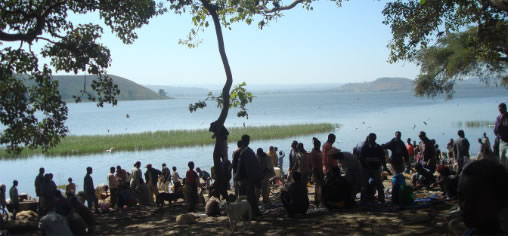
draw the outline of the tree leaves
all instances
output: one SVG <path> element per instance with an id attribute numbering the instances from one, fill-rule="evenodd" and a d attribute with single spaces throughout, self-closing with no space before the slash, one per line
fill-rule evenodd
<path id="1" fill-rule="evenodd" d="M 0 52 L 0 122 L 6 127 L 0 135 L 0 144 L 6 145 L 9 151 L 19 152 L 24 147 L 32 148 L 41 147 L 46 150 L 59 142 L 60 138 L 66 135 L 67 129 L 64 124 L 67 117 L 67 108 L 57 89 L 58 83 L 52 80 L 49 65 L 40 63 L 40 57 L 46 58 L 56 70 L 76 73 L 81 72 L 98 75 L 98 79 L 92 81 L 91 87 L 96 91 L 97 97 L 83 91 L 92 100 L 97 101 L 97 105 L 102 107 L 104 103 L 117 104 L 116 96 L 120 93 L 119 89 L 105 73 L 111 62 L 110 51 L 103 45 L 98 42 L 104 30 L 98 24 L 87 24 L 75 26 L 67 19 L 68 13 L 84 14 L 97 11 L 106 25 L 125 43 L 132 43 L 137 37 L 135 30 L 148 22 L 150 18 L 167 10 L 152 0 L 130 0 L 116 1 L 102 0 L 30 1 L 5 0 L 0 2 L 0 46 L 4 42 L 19 42 L 19 49 L 3 48 Z M 34 42 L 44 43 L 39 57 L 31 48 Z M 76 101 L 80 101 L 82 96 L 75 96 Z"/>
<path id="2" fill-rule="evenodd" d="M 241 109 L 237 113 L 237 117 L 244 117 L 248 120 L 247 104 L 251 103 L 253 99 L 253 94 L 246 89 L 247 83 L 243 82 L 233 87 L 230 93 L 230 99 L 229 108 L 236 108 Z M 209 92 L 208 96 L 204 99 L 189 105 L 189 110 L 191 113 L 204 108 L 207 106 L 207 101 L 213 101 L 217 102 L 217 107 L 222 109 L 223 103 L 222 96 L 214 96 L 212 92 Z"/>

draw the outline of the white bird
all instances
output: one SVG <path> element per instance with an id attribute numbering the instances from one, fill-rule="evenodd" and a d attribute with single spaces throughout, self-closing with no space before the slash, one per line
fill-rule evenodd
<path id="1" fill-rule="evenodd" d="M 110 149 L 106 149 L 105 152 L 107 152 L 111 153 L 112 152 L 114 148 L 112 146 Z"/>

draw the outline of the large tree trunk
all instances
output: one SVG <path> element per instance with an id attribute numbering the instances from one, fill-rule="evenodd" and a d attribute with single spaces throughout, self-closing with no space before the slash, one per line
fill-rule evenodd
<path id="1" fill-rule="evenodd" d="M 214 135 L 216 141 L 213 154 L 213 158 L 215 170 L 215 187 L 216 193 L 227 197 L 227 183 L 225 177 L 225 172 L 220 159 L 227 160 L 228 156 L 227 151 L 227 131 L 224 124 L 228 114 L 230 98 L 230 91 L 233 79 L 231 71 L 225 50 L 221 26 L 217 13 L 217 7 L 206 0 L 200 0 L 208 11 L 212 18 L 214 23 L 217 39 L 219 52 L 223 63 L 226 76 L 226 81 L 222 91 L 222 101 L 223 99 L 222 109 L 218 119 L 210 124 L 210 130 Z"/>

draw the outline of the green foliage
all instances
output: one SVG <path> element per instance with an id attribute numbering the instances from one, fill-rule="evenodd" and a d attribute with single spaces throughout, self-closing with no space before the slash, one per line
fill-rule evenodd
<path id="1" fill-rule="evenodd" d="M 67 118 L 67 108 L 58 91 L 58 82 L 51 78 L 52 71 L 47 64 L 39 64 L 39 57 L 46 58 L 56 71 L 81 72 L 97 75 L 97 79 L 90 84 L 96 94 L 96 98 L 85 91 L 81 92 L 88 95 L 90 99 L 97 99 L 98 106 L 108 103 L 116 104 L 116 97 L 119 93 L 118 87 L 105 73 L 111 62 L 110 53 L 106 47 L 98 42 L 103 31 L 101 26 L 93 24 L 75 25 L 67 19 L 68 14 L 85 14 L 97 11 L 105 23 L 125 43 L 131 43 L 137 36 L 134 30 L 147 23 L 150 18 L 164 11 L 161 5 L 157 6 L 153 0 L 130 0 L 118 1 L 100 0 L 34 1 L 2 0 L 0 4 L 0 58 L 0 86 L 0 120 L 6 128 L 0 135 L 0 144 L 7 145 L 9 151 L 19 152 L 23 147 L 35 148 L 41 146 L 44 150 L 55 145 L 67 132 L 64 122 Z M 32 48 L 33 43 L 41 43 L 43 47 L 38 55 Z M 4 42 L 19 43 L 19 47 L 15 50 L 12 46 L 2 47 Z M 22 79 L 14 75 L 22 75 Z"/>
<path id="2" fill-rule="evenodd" d="M 223 28 L 231 30 L 234 23 L 245 22 L 248 26 L 257 22 L 257 26 L 261 29 L 271 22 L 283 16 L 282 12 L 292 9 L 297 6 L 301 5 L 305 10 L 313 10 L 312 3 L 317 0 L 295 0 L 288 2 L 277 0 L 218 0 L 214 1 L 188 0 L 168 0 L 169 4 L 169 9 L 178 14 L 186 12 L 191 14 L 194 27 L 184 39 L 179 40 L 179 44 L 194 48 L 198 46 L 202 41 L 198 39 L 198 34 L 211 25 L 208 18 L 209 12 L 202 2 L 207 2 L 215 8 Z M 342 0 L 332 0 L 337 6 L 341 6 Z"/>
<path id="3" fill-rule="evenodd" d="M 389 44 L 390 54 L 389 61 L 393 63 L 402 60 L 406 60 L 414 62 L 421 66 L 421 72 L 416 81 L 415 93 L 419 95 L 434 96 L 444 93 L 451 97 L 453 93 L 454 82 L 463 78 L 479 77 L 486 83 L 508 85 L 508 76 L 506 72 L 508 65 L 508 9 L 506 5 L 500 4 L 495 1 L 464 1 L 460 0 L 440 1 L 427 1 L 421 0 L 403 1 L 397 0 L 387 3 L 383 11 L 385 17 L 384 24 L 390 25 L 392 32 L 393 38 Z"/>
<path id="4" fill-rule="evenodd" d="M 229 97 L 230 101 L 229 104 L 229 108 L 239 108 L 240 110 L 237 114 L 238 117 L 246 117 L 248 120 L 248 114 L 246 106 L 247 104 L 252 102 L 254 96 L 246 88 L 247 85 L 245 81 L 235 86 L 231 91 Z M 222 108 L 224 103 L 222 96 L 214 96 L 212 92 L 209 92 L 207 97 L 203 100 L 198 101 L 193 104 L 189 104 L 189 110 L 191 113 L 204 108 L 207 106 L 207 101 L 217 101 L 217 108 Z"/>
<path id="5" fill-rule="evenodd" d="M 83 136 L 68 136 L 62 139 L 60 143 L 43 154 L 47 156 L 64 155 L 84 155 L 94 153 L 103 153 L 107 150 L 120 151 L 132 151 L 149 150 L 163 148 L 168 148 L 192 146 L 207 145 L 211 144 L 215 141 L 210 138 L 210 132 L 206 129 L 200 130 L 179 130 L 148 132 L 133 134 L 105 135 Z M 231 140 L 239 140 L 243 134 L 248 133 L 252 139 L 258 140 L 277 139 L 330 132 L 336 129 L 336 125 L 325 123 L 318 124 L 298 124 L 294 125 L 250 127 L 238 127 L 229 129 Z M 0 149 L 0 158 L 12 158 L 27 157 L 40 154 L 42 153 L 40 149 L 30 150 L 26 149 L 19 154 L 15 155 L 8 153 L 3 149 Z"/>

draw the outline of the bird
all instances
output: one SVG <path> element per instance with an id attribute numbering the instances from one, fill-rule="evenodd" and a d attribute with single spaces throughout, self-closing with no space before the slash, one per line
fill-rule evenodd
<path id="1" fill-rule="evenodd" d="M 129 114 L 126 114 L 126 117 L 127 119 L 131 117 L 130 116 Z"/>
<path id="2" fill-rule="evenodd" d="M 105 152 L 107 152 L 111 153 L 113 151 L 113 147 L 110 148 L 105 150 Z"/>
<path id="3" fill-rule="evenodd" d="M 425 121 L 423 121 L 424 125 L 427 125 L 427 122 Z"/>

